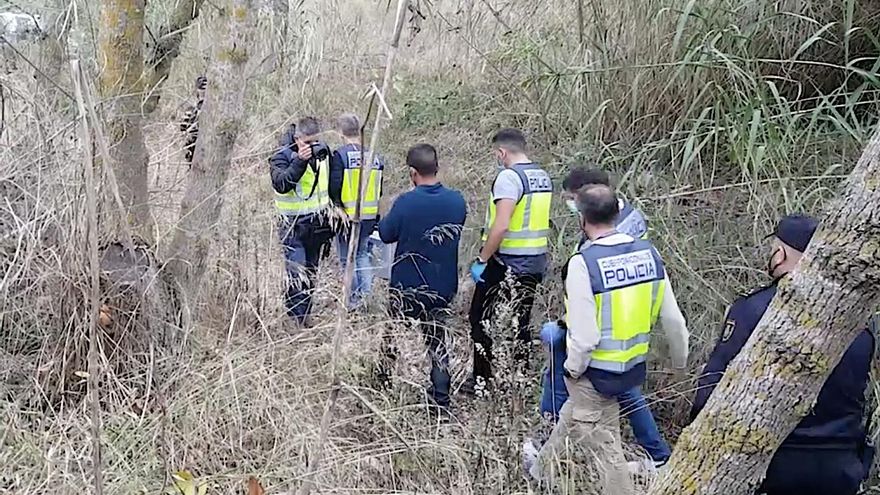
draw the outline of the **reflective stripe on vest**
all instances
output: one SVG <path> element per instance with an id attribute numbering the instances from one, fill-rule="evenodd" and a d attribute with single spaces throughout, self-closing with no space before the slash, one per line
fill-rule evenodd
<path id="1" fill-rule="evenodd" d="M 510 167 L 519 176 L 523 186 L 523 195 L 516 205 L 513 212 L 507 232 L 498 249 L 499 254 L 518 255 L 538 255 L 548 253 L 548 237 L 550 230 L 550 212 L 552 193 L 552 182 L 548 174 L 536 164 L 517 164 Z M 482 237 L 484 243 L 488 238 L 488 234 L 495 220 L 496 212 L 496 206 L 490 191 L 490 197 L 485 226 Z"/>
<path id="2" fill-rule="evenodd" d="M 588 270 L 597 308 L 597 324 L 600 331 L 600 342 L 591 355 L 590 367 L 616 373 L 623 373 L 644 362 L 649 349 L 650 331 L 658 319 L 665 289 L 665 270 L 662 260 L 649 242 L 642 240 L 610 246 L 593 244 L 581 251 Z"/>
<path id="3" fill-rule="evenodd" d="M 329 158 L 317 163 L 318 174 L 316 183 L 316 175 L 310 164 L 294 189 L 284 194 L 275 193 L 275 205 L 278 212 L 283 215 L 292 216 L 306 215 L 322 211 L 330 206 L 329 187 Z"/>
<path id="4" fill-rule="evenodd" d="M 349 144 L 337 150 L 341 156 L 345 167 L 342 186 L 341 197 L 345 211 L 350 217 L 355 214 L 358 196 L 358 188 L 360 177 L 360 163 L 362 154 L 359 145 Z M 381 191 L 382 176 L 384 165 L 378 156 L 374 156 L 372 165 L 369 169 L 369 174 L 364 187 L 364 192 L 361 203 L 361 211 L 360 218 L 364 220 L 374 219 L 378 216 L 379 202 Z"/>

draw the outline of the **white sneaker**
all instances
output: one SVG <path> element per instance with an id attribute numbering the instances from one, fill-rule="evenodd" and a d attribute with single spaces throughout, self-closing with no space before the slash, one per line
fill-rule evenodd
<path id="1" fill-rule="evenodd" d="M 631 461 L 627 462 L 627 469 L 629 473 L 635 476 L 646 476 L 655 474 L 657 470 L 657 465 L 651 458 L 643 458 L 637 461 Z"/>
<path id="2" fill-rule="evenodd" d="M 538 468 L 538 463 L 537 463 L 539 452 L 532 439 L 526 438 L 523 444 L 522 452 L 523 470 L 527 479 L 529 478 L 536 480 L 536 481 L 540 479 L 540 474 Z"/>

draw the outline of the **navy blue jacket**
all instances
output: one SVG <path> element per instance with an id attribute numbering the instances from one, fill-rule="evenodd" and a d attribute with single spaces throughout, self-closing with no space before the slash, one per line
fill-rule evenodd
<path id="1" fill-rule="evenodd" d="M 280 194 L 285 194 L 295 189 L 297 183 L 301 179 L 310 163 L 314 166 L 315 160 L 303 161 L 293 149 L 292 135 L 288 133 L 281 138 L 281 145 L 275 153 L 269 158 L 270 168 L 270 173 L 273 189 Z M 325 143 L 319 143 L 320 146 L 326 147 Z"/>
<path id="2" fill-rule="evenodd" d="M 458 251 L 462 227 L 466 218 L 466 204 L 460 192 L 436 184 L 428 186 L 420 186 L 401 195 L 390 210 L 380 221 L 378 227 L 381 240 L 385 243 L 397 243 L 390 281 L 391 287 L 402 292 L 407 299 L 416 301 L 427 309 L 446 307 L 455 297 L 458 287 Z"/>
<path id="3" fill-rule="evenodd" d="M 781 446 L 824 446 L 857 447 L 866 438 L 862 420 L 865 406 L 865 396 L 874 346 L 874 336 L 866 329 L 853 342 L 822 388 L 813 409 L 798 425 Z M 691 414 L 692 420 L 701 411 L 729 364 L 736 356 L 748 340 L 776 293 L 776 285 L 770 285 L 736 300 L 729 310 L 722 334 L 698 381 L 698 389 Z"/>

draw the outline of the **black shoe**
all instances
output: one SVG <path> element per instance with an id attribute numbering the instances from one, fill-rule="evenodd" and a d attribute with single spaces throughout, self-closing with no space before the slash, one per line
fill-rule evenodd
<path id="1" fill-rule="evenodd" d="M 448 424 L 452 422 L 452 416 L 448 406 L 441 406 L 430 402 L 427 407 L 428 415 L 432 423 L 444 424 Z"/>
<path id="2" fill-rule="evenodd" d="M 462 395 L 471 396 L 471 397 L 476 395 L 476 379 L 474 375 L 470 375 L 462 384 L 457 391 Z"/>
<path id="3" fill-rule="evenodd" d="M 464 395 L 474 397 L 485 397 L 487 392 L 491 387 L 491 382 L 487 382 L 483 377 L 477 377 L 474 375 L 470 375 L 460 387 L 458 392 Z"/>

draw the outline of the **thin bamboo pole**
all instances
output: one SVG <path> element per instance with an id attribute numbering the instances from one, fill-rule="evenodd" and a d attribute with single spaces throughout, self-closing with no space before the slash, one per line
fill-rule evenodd
<path id="1" fill-rule="evenodd" d="M 361 229 L 360 218 L 365 186 L 368 182 L 364 179 L 372 167 L 382 123 L 382 111 L 378 111 L 375 118 L 367 156 L 364 156 L 364 130 L 376 98 L 386 101 L 391 84 L 393 62 L 397 52 L 409 0 L 399 0 L 394 30 L 387 56 L 382 88 L 379 92 L 372 92 L 369 109 L 360 134 L 362 153 L 359 168 L 359 180 L 354 217 L 352 221 L 346 267 L 343 280 L 344 286 L 337 324 L 333 339 L 333 349 L 331 359 L 331 390 L 322 417 L 318 440 L 302 484 L 297 492 L 298 495 L 309 495 L 314 485 L 314 475 L 320 468 L 326 443 L 329 433 L 330 419 L 339 395 L 340 385 L 337 369 L 337 365 L 348 314 L 347 308 L 352 292 L 356 254 Z"/>

